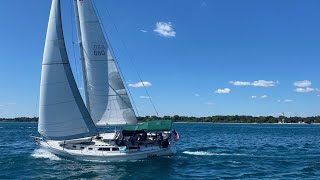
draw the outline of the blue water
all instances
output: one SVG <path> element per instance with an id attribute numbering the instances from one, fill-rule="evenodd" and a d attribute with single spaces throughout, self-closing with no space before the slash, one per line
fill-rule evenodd
<path id="1" fill-rule="evenodd" d="M 111 179 L 227 179 L 320 179 L 320 125 L 288 125 L 278 124 L 274 125 L 254 124 L 175 124 L 174 127 L 180 132 L 182 139 L 178 143 L 178 151 L 176 155 L 171 157 L 161 157 L 145 160 L 113 163 L 103 162 L 82 162 L 64 159 L 54 155 L 37 147 L 30 136 L 37 135 L 37 125 L 33 123 L 0 123 L 0 179 L 78 179 L 82 178 Z"/>

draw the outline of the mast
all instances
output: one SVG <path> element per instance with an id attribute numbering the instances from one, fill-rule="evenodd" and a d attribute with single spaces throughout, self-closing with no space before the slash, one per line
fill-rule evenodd
<path id="1" fill-rule="evenodd" d="M 84 56 L 84 52 L 82 42 L 81 43 L 82 37 L 81 39 L 82 35 L 80 25 L 79 17 L 78 8 L 77 0 L 74 0 L 74 5 L 75 17 L 77 27 L 78 37 L 78 41 L 80 52 L 80 57 L 82 68 L 83 73 L 84 87 L 86 103 L 88 111 L 90 112 L 89 99 L 88 91 L 87 80 L 86 66 Z"/>
<path id="2" fill-rule="evenodd" d="M 55 140 L 65 140 L 93 136 L 98 134 L 97 130 L 85 106 L 75 81 L 70 65 L 65 45 L 63 33 L 61 15 L 60 0 L 53 0 L 50 15 L 43 57 L 42 68 L 40 91 L 39 116 L 38 131 L 42 136 Z"/>
<path id="3" fill-rule="evenodd" d="M 114 60 L 100 24 L 99 19 L 92 0 L 74 0 L 75 4 L 76 13 L 75 13 L 78 26 L 78 33 L 80 45 L 80 55 L 82 56 L 83 70 L 84 75 L 87 106 L 92 118 L 96 125 L 119 124 L 133 124 L 137 123 L 136 117 L 126 90 Z"/>

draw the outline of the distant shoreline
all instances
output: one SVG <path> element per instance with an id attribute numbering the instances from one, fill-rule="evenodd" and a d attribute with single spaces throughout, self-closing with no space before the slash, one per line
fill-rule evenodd
<path id="1" fill-rule="evenodd" d="M 291 124 L 295 125 L 296 124 L 302 125 L 315 124 L 320 124 L 320 123 L 232 123 L 224 122 L 226 123 L 222 122 L 223 123 L 217 122 L 175 122 L 173 123 L 182 124 L 192 123 L 203 124 L 273 124 L 284 125 L 288 124 L 287 125 Z"/>
<path id="2" fill-rule="evenodd" d="M 157 119 L 160 120 L 171 120 L 176 123 L 205 123 L 228 124 L 320 124 L 320 116 L 306 117 L 289 117 L 281 116 L 277 117 L 269 116 L 261 116 L 257 117 L 253 116 L 246 116 L 242 115 L 242 116 L 237 115 L 227 116 L 223 116 L 219 115 L 203 117 L 197 117 L 181 116 L 175 115 L 173 116 L 165 116 L 161 117 L 153 116 L 137 117 L 138 122 L 144 122 Z M 19 117 L 15 118 L 0 118 L 0 122 L 38 122 L 38 117 L 32 117 L 34 118 L 26 117 Z"/>
<path id="3" fill-rule="evenodd" d="M 222 122 L 223 123 L 217 122 L 173 122 L 176 124 L 254 124 L 258 125 L 261 124 L 266 125 L 270 124 L 277 125 L 309 125 L 311 124 L 316 125 L 320 125 L 320 123 L 233 123 L 229 122 L 231 123 L 225 122 L 226 123 Z M 0 121 L 0 123 L 39 123 L 36 121 Z"/>

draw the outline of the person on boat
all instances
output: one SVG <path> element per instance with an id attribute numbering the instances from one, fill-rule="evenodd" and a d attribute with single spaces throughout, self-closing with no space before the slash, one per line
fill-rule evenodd
<path id="1" fill-rule="evenodd" d="M 148 140 L 147 139 L 147 133 L 144 131 L 140 133 L 139 136 L 138 141 L 141 142 Z"/>
<path id="2" fill-rule="evenodd" d="M 129 140 L 129 141 L 133 147 L 137 147 L 138 145 L 138 140 L 139 134 L 135 134 L 135 135 L 130 137 Z"/>
<path id="3" fill-rule="evenodd" d="M 157 140 L 157 141 L 160 145 L 163 139 L 162 133 L 159 133 L 159 136 Z"/>
<path id="4" fill-rule="evenodd" d="M 168 139 L 164 139 L 161 143 L 161 147 L 163 148 L 167 148 L 169 146 L 169 142 Z"/>

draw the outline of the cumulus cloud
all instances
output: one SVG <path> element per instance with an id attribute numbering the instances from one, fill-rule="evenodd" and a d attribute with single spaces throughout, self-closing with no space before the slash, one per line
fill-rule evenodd
<path id="1" fill-rule="evenodd" d="M 159 35 L 165 37 L 174 37 L 176 36 L 176 32 L 174 30 L 172 26 L 172 23 L 170 22 L 157 22 L 156 24 L 156 28 L 154 29 L 154 33 L 155 32 Z"/>
<path id="2" fill-rule="evenodd" d="M 196 98 L 197 97 L 201 96 L 199 94 L 195 94 Z"/>
<path id="3" fill-rule="evenodd" d="M 151 97 L 147 96 L 140 96 L 141 99 L 151 99 Z"/>
<path id="4" fill-rule="evenodd" d="M 250 82 L 242 81 L 230 81 L 229 83 L 234 85 L 235 86 L 249 86 L 252 84 Z"/>
<path id="5" fill-rule="evenodd" d="M 306 93 L 315 91 L 315 89 L 313 88 L 308 87 L 304 88 L 300 87 L 302 88 L 296 88 L 295 91 L 299 93 Z"/>
<path id="6" fill-rule="evenodd" d="M 215 93 L 220 94 L 227 94 L 231 92 L 231 89 L 227 88 L 223 88 L 225 89 L 219 89 L 215 91 Z"/>
<path id="7" fill-rule="evenodd" d="M 267 95 L 257 96 L 254 95 L 250 97 L 253 99 L 258 99 L 259 98 L 260 99 L 264 99 L 269 97 Z"/>
<path id="8" fill-rule="evenodd" d="M 294 101 L 291 99 L 283 99 L 285 100 L 279 99 L 278 102 L 281 103 L 281 102 L 284 103 L 290 103 Z"/>
<path id="9" fill-rule="evenodd" d="M 145 87 L 143 86 L 147 87 L 152 85 L 150 82 L 144 81 L 143 82 L 133 83 L 128 84 L 129 87 L 138 88 Z"/>
<path id="10" fill-rule="evenodd" d="M 251 82 L 243 81 L 229 81 L 229 83 L 235 86 L 248 86 L 263 87 L 270 87 L 274 86 L 279 82 L 275 81 L 270 81 L 262 80 L 259 80 Z"/>
<path id="11" fill-rule="evenodd" d="M 311 86 L 312 83 L 310 82 L 312 81 L 306 80 L 302 81 L 298 81 L 294 82 L 294 86 L 299 87 L 307 87 Z"/>
<path id="12" fill-rule="evenodd" d="M 272 81 L 258 80 L 259 81 L 255 81 L 251 83 L 252 85 L 252 86 L 267 87 L 276 86 L 274 85 L 278 82 Z"/>

